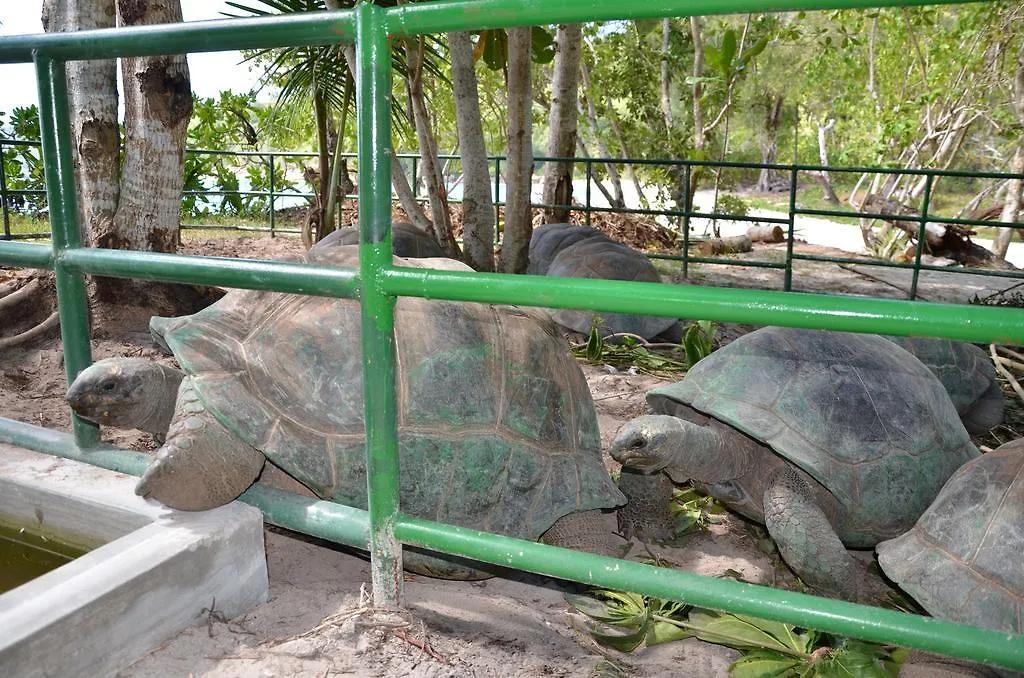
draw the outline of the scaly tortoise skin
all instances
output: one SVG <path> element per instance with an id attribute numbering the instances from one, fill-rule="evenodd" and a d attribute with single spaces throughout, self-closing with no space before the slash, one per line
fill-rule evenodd
<path id="1" fill-rule="evenodd" d="M 401 509 L 411 515 L 532 540 L 614 554 L 611 531 L 604 529 L 599 510 L 620 506 L 625 500 L 603 467 L 596 413 L 583 373 L 551 323 L 517 308 L 401 297 L 396 306 L 397 406 L 401 476 Z M 232 501 L 257 477 L 266 458 L 320 496 L 364 509 L 366 492 L 360 305 L 354 300 L 237 290 L 197 314 L 173 319 L 154 318 L 150 326 L 175 355 L 184 372 L 166 442 L 138 485 L 137 492 L 183 510 L 201 510 Z M 483 574 L 452 559 L 409 553 L 406 561 L 417 571 L 448 578 L 473 578 Z M 339 246 L 314 249 L 305 256 L 310 263 L 356 267 L 358 248 Z M 447 259 L 398 259 L 400 265 L 468 270 L 464 265 Z"/>
<path id="2" fill-rule="evenodd" d="M 611 455 L 629 471 L 649 474 L 664 471 L 675 483 L 689 480 L 739 513 L 766 525 L 784 560 L 805 582 L 826 593 L 859 600 L 874 599 L 871 580 L 845 548 L 867 548 L 909 530 L 956 469 L 978 455 L 947 394 L 933 373 L 913 356 L 879 336 L 769 327 L 747 334 L 698 362 L 679 382 L 650 391 L 647 400 L 654 413 L 625 424 L 612 446 Z M 663 516 L 631 516 L 629 505 L 618 514 L 626 532 L 634 525 L 665 525 Z M 663 479 L 651 476 L 652 492 L 662 492 Z M 637 477 L 631 476 L 627 498 L 636 491 Z"/>

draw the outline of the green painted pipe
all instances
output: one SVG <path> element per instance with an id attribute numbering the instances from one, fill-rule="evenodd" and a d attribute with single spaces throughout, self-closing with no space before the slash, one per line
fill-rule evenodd
<path id="1" fill-rule="evenodd" d="M 122 56 L 139 56 L 195 52 L 205 52 L 307 45 L 326 45 L 354 41 L 354 27 L 352 11 L 308 12 L 261 17 L 139 26 L 60 33 L 5 36 L 0 42 L 0 63 L 32 62 L 34 52 L 40 51 L 53 58 L 76 59 L 101 59 Z"/>
<path id="2" fill-rule="evenodd" d="M 403 543 L 461 555 L 519 570 L 529 571 L 606 588 L 636 592 L 655 597 L 676 600 L 699 607 L 750 615 L 874 642 L 921 649 L 1016 669 L 1024 669 L 1024 637 L 930 618 L 724 579 L 708 577 L 678 570 L 577 552 L 568 557 L 564 549 L 406 516 L 402 516 L 395 531 Z"/>
<path id="3" fill-rule="evenodd" d="M 1024 670 L 1024 637 L 891 611 L 664 568 L 575 552 L 569 558 L 563 549 L 400 515 L 394 530 L 403 542 L 442 552 L 462 554 L 483 561 L 601 587 L 636 591 L 649 596 L 678 600 L 706 608 L 727 610 L 882 643 L 911 647 Z M 365 549 L 368 543 L 369 521 L 367 512 L 335 503 L 293 494 L 257 484 L 242 495 L 241 500 L 262 509 L 268 522 L 290 530 Z M 0 417 L 0 441 L 139 476 L 152 458 L 106 445 L 81 451 L 67 434 Z"/>
<path id="4" fill-rule="evenodd" d="M 388 9 L 387 24 L 389 35 L 405 36 L 467 30 L 582 22 L 595 22 L 626 19 L 654 19 L 670 16 L 712 15 L 809 10 L 872 8 L 888 6 L 916 6 L 954 3 L 925 0 L 654 0 L 634 3 L 608 2 L 604 0 L 519 0 L 513 3 L 506 0 L 440 0 L 436 2 L 403 4 Z"/>
<path id="5" fill-rule="evenodd" d="M 53 270 L 53 264 L 54 256 L 52 247 L 46 245 L 6 241 L 0 240 L 0 265 L 6 265 Z"/>
<path id="6" fill-rule="evenodd" d="M 360 228 L 360 271 L 365 281 L 361 306 L 368 499 L 374 605 L 397 606 L 401 602 L 403 583 L 401 546 L 393 536 L 399 508 L 398 436 L 397 432 L 394 321 L 395 299 L 379 284 L 378 273 L 392 265 L 390 152 L 391 144 L 390 112 L 391 72 L 390 46 L 383 28 L 383 10 L 371 3 L 361 3 L 356 7 L 357 49 L 357 112 L 360 198 L 358 207 Z"/>
<path id="7" fill-rule="evenodd" d="M 69 270 L 98 275 L 183 283 L 217 285 L 262 290 L 272 290 L 321 296 L 358 297 L 360 283 L 358 273 L 353 269 L 267 260 L 254 260 L 86 248 L 64 251 L 58 260 Z"/>
<path id="8" fill-rule="evenodd" d="M 88 305 L 84 278 L 80 273 L 69 270 L 60 264 L 61 253 L 81 246 L 81 236 L 79 231 L 74 162 L 72 151 L 71 128 L 68 106 L 67 78 L 65 63 L 37 54 L 35 66 L 39 99 L 40 134 L 52 233 L 52 245 L 55 258 L 55 283 L 65 371 L 69 383 L 92 362 Z M 99 427 L 71 413 L 71 419 L 75 438 L 80 445 L 90 445 L 99 441 Z"/>
<path id="9" fill-rule="evenodd" d="M 965 341 L 1016 344 L 1024 342 L 1024 310 L 972 305 L 938 304 L 897 300 L 774 291 L 746 290 L 640 282 L 447 271 L 395 267 L 383 273 L 385 287 L 392 294 L 470 301 L 564 308 L 581 308 L 642 315 L 656 315 L 721 321 L 888 334 L 946 337 Z"/>

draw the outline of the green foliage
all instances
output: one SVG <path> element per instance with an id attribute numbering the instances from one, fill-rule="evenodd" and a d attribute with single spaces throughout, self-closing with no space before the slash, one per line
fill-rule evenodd
<path id="1" fill-rule="evenodd" d="M 188 128 L 187 144 L 192 150 L 186 153 L 185 159 L 182 213 L 193 218 L 203 215 L 214 214 L 253 217 L 264 215 L 269 208 L 269 199 L 262 196 L 240 195 L 242 188 L 239 176 L 244 176 L 247 184 L 246 191 L 268 191 L 270 184 L 270 165 L 266 156 L 210 154 L 201 150 L 246 150 L 254 133 L 258 142 L 267 128 L 268 108 L 255 104 L 254 95 L 222 92 L 218 98 L 194 98 L 192 119 Z M 275 193 L 296 189 L 295 183 L 287 178 L 285 160 L 277 158 L 274 167 Z M 213 200 L 208 195 L 187 193 L 206 190 L 226 192 L 223 196 Z"/>
<path id="2" fill-rule="evenodd" d="M 714 336 L 717 331 L 713 322 L 700 320 L 692 323 L 687 329 L 683 338 L 683 347 L 686 355 L 688 368 L 693 366 L 700 360 L 714 352 Z"/>
<path id="3" fill-rule="evenodd" d="M 4 144 L 0 156 L 7 190 L 22 190 L 45 191 L 45 178 L 40 146 L 36 145 L 12 145 Z M 27 107 L 17 107 L 10 113 L 9 120 L 4 120 L 5 114 L 0 111 L 0 138 L 39 142 L 40 136 L 38 110 L 35 104 Z M 8 195 L 8 205 L 11 210 L 32 215 L 36 214 L 46 206 L 46 193 L 28 195 Z"/>
<path id="4" fill-rule="evenodd" d="M 598 643 L 626 652 L 639 648 L 691 637 L 736 649 L 745 654 L 729 668 L 733 678 L 895 678 L 902 655 L 879 645 L 844 638 L 779 622 L 695 608 L 679 603 L 628 593 L 597 589 L 590 597 L 566 594 L 566 600 L 578 611 L 590 618 L 589 631 Z"/>
<path id="5" fill-rule="evenodd" d="M 601 365 L 610 365 L 617 368 L 636 367 L 639 371 L 658 376 L 671 376 L 685 370 L 687 365 L 677 347 L 665 352 L 656 351 L 646 345 L 642 339 L 627 335 L 622 337 L 620 343 L 606 342 L 598 331 L 595 323 L 585 344 L 573 344 L 572 349 L 575 356 L 592 364 Z"/>
<path id="6" fill-rule="evenodd" d="M 722 514 L 726 511 L 714 498 L 703 494 L 691 487 L 674 488 L 672 502 L 670 508 L 675 519 L 675 536 L 681 536 L 695 532 L 706 531 L 710 525 L 717 521 L 715 517 Z"/>

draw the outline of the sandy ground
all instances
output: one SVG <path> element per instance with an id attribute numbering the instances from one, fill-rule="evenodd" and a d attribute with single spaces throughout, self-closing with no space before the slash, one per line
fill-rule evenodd
<path id="1" fill-rule="evenodd" d="M 429 677 L 656 676 L 675 675 L 696 678 L 724 676 L 738 652 L 692 639 L 625 654 L 599 647 L 584 630 L 585 618 L 572 610 L 563 597 L 569 586 L 549 579 L 514 572 L 478 583 L 440 581 L 418 576 L 406 577 L 404 614 L 385 614 L 367 609 L 368 563 L 360 554 L 281 531 L 267 529 L 266 543 L 270 577 L 270 600 L 237 619 L 225 620 L 212 614 L 120 674 L 126 678 L 193 676 L 236 678 L 263 676 L 406 676 Z M 746 581 L 792 587 L 793 577 L 774 555 L 760 551 L 758 531 L 738 518 L 725 516 L 708 531 L 687 536 L 666 547 L 634 546 L 631 556 L 710 575 L 739 573 Z M 69 427 L 60 343 L 56 337 L 29 347 L 0 354 L 0 392 L 5 416 L 64 431 Z M 604 449 L 623 422 L 644 412 L 644 393 L 663 379 L 602 366 L 583 365 L 598 411 Z M 116 355 L 159 356 L 147 333 L 149 310 L 126 307 L 95 318 L 93 350 L 95 359 Z M 300 251 L 296 239 L 259 239 L 189 241 L 186 252 L 233 256 L 278 258 Z M 882 296 L 902 296 L 894 287 L 833 266 L 831 274 L 815 273 L 835 291 Z M 151 451 L 156 445 L 147 435 L 104 429 L 104 438 L 122 446 Z M 700 273 L 700 281 L 742 285 L 746 269 L 733 270 L 734 279 L 719 278 L 711 266 Z M 721 326 L 719 337 L 726 341 L 750 328 Z M 745 284 L 758 284 L 748 276 Z"/>

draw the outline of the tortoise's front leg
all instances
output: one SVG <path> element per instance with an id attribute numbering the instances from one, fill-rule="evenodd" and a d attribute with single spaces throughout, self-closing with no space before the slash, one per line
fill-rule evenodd
<path id="1" fill-rule="evenodd" d="M 136 487 L 136 495 L 155 499 L 172 508 L 189 511 L 207 510 L 233 501 L 256 480 L 265 462 L 264 455 L 241 441 L 221 425 L 205 408 L 194 390 L 191 377 L 186 377 L 179 388 L 174 417 L 169 428 L 166 441 Z"/>
<path id="2" fill-rule="evenodd" d="M 764 511 L 766 527 L 777 546 L 784 561 L 805 583 L 827 594 L 853 601 L 863 601 L 866 595 L 865 573 L 860 565 L 848 552 L 821 508 L 815 500 L 813 490 L 805 479 L 790 466 L 778 470 L 764 494 Z"/>
<path id="3" fill-rule="evenodd" d="M 619 490 L 627 497 L 627 504 L 617 510 L 618 529 L 625 539 L 635 538 L 646 541 L 666 541 L 675 537 L 675 521 L 671 508 L 674 484 L 664 472 L 644 474 L 623 466 L 618 481 Z"/>

